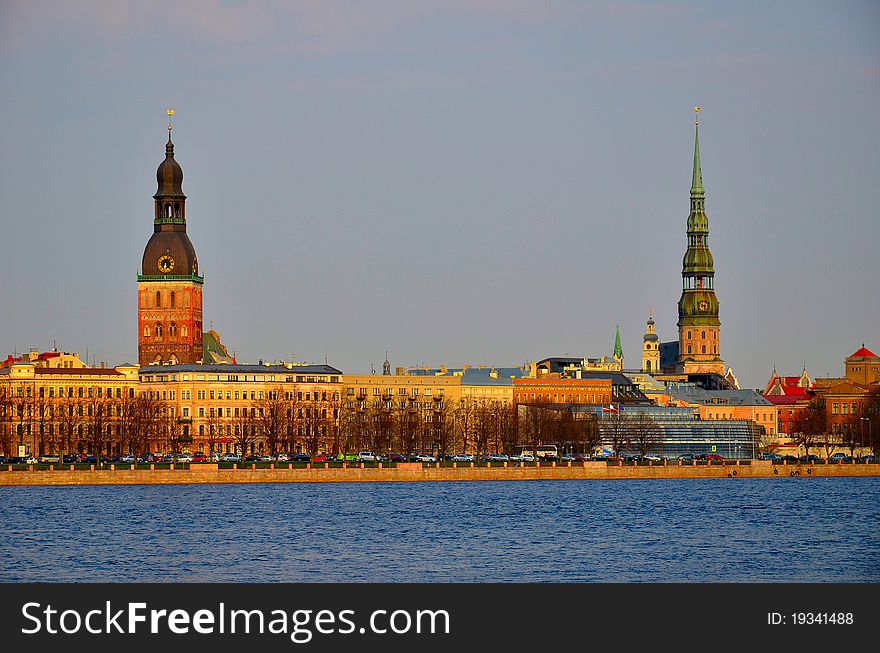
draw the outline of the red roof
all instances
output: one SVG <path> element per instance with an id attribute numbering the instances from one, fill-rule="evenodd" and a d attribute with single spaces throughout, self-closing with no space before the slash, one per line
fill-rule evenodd
<path id="1" fill-rule="evenodd" d="M 872 352 L 863 346 L 850 356 L 852 357 L 871 357 L 876 358 L 877 356 Z"/>

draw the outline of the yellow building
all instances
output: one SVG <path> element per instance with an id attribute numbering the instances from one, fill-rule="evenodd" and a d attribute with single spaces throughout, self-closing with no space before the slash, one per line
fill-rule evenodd
<path id="1" fill-rule="evenodd" d="M 148 397 L 161 403 L 163 425 L 149 439 L 148 450 L 165 452 L 175 449 L 186 452 L 227 453 L 274 455 L 278 453 L 331 453 L 338 444 L 339 423 L 343 386 L 343 374 L 329 365 L 248 365 L 236 364 L 196 365 L 148 366 L 140 368 L 140 391 Z"/>
<path id="2" fill-rule="evenodd" d="M 55 352 L 40 354 L 33 353 L 0 370 L 0 449 L 5 456 L 35 456 L 88 451 L 112 454 L 123 436 L 127 423 L 128 408 L 134 400 L 137 392 L 137 366 L 121 365 L 113 368 L 89 367 L 74 354 Z"/>

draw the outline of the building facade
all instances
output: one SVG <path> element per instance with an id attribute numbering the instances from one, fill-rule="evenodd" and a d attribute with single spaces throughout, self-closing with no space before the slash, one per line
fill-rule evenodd
<path id="1" fill-rule="evenodd" d="M 215 365 L 169 365 L 140 367 L 140 392 L 159 403 L 161 412 L 160 424 L 150 432 L 146 450 L 167 452 L 173 449 L 184 452 L 227 453 L 275 455 L 280 452 L 295 454 L 300 452 L 333 454 L 338 445 L 343 382 L 342 372 L 328 365 L 258 365 L 219 364 Z"/>
<path id="2" fill-rule="evenodd" d="M 60 354 L 20 361 L 0 370 L 0 453 L 6 456 L 35 456 L 81 452 L 116 453 L 120 450 L 131 406 L 136 396 L 138 386 L 136 366 L 125 364 L 114 368 L 88 367 L 73 354 Z"/>

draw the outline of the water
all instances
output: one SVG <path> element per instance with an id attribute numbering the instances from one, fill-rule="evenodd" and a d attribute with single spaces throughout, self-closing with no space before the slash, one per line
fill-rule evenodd
<path id="1" fill-rule="evenodd" d="M 210 485 L 78 487 L 2 487 L 0 495 L 0 581 L 206 581 L 566 582 L 602 581 L 655 582 L 880 582 L 880 478 L 693 479 L 517 482 Z"/>

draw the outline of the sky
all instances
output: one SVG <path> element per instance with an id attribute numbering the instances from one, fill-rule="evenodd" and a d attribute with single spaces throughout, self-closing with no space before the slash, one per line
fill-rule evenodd
<path id="1" fill-rule="evenodd" d="M 188 2 L 0 0 L 0 201 L 2 220 L 0 354 L 56 347 L 110 365 L 136 360 L 136 277 L 151 229 L 156 168 L 164 157 L 168 108 L 173 106 L 176 156 L 184 171 L 188 229 L 204 275 L 204 318 L 241 362 L 291 360 L 331 364 L 350 374 L 380 369 L 387 349 L 392 366 L 516 365 L 554 355 L 610 355 L 619 324 L 627 367 L 639 367 L 646 318 L 653 306 L 660 339 L 675 340 L 693 153 L 693 106 L 700 105 L 700 148 L 720 311 L 722 356 L 746 387 L 764 387 L 771 372 L 843 375 L 843 359 L 863 344 L 880 350 L 877 249 L 880 233 L 880 4 L 873 2 L 594 2 L 483 0 L 342 2 L 337 0 Z"/>

